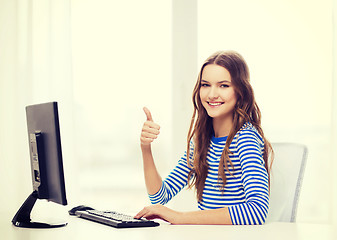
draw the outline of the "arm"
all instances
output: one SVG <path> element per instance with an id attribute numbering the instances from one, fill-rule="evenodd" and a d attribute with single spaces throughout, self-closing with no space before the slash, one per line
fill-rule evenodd
<path id="1" fill-rule="evenodd" d="M 154 204 L 160 203 L 161 204 L 165 204 L 169 201 L 179 192 L 187 185 L 188 178 L 188 174 L 190 170 L 187 163 L 187 159 L 186 153 L 180 160 L 178 164 L 166 178 L 163 182 L 156 168 L 152 154 L 151 149 L 151 143 L 158 137 L 160 126 L 154 123 L 150 112 L 147 108 L 144 108 L 144 111 L 147 117 L 147 121 L 143 125 L 140 141 L 141 139 L 141 147 L 143 158 L 143 163 L 145 180 L 147 189 L 151 203 Z M 193 145 L 191 142 L 191 150 L 190 157 L 193 153 Z"/>
<path id="2" fill-rule="evenodd" d="M 160 128 L 158 124 L 154 123 L 150 111 L 146 108 L 143 108 L 148 120 L 144 123 L 140 139 L 141 141 L 141 147 L 143 160 L 143 164 L 144 176 L 147 189 L 149 194 L 154 194 L 158 192 L 162 184 L 162 180 L 159 174 L 155 165 L 151 149 L 151 144 L 157 137 L 159 133 Z"/>
<path id="3" fill-rule="evenodd" d="M 162 183 L 162 179 L 156 168 L 152 154 L 151 147 L 150 145 L 146 145 L 141 147 L 142 151 L 143 161 L 143 167 L 145 182 L 148 194 L 152 195 L 158 192 L 161 187 Z"/>
<path id="4" fill-rule="evenodd" d="M 208 210 L 197 211 L 185 212 L 181 212 L 175 211 L 164 206 L 159 204 L 146 207 L 135 216 L 135 218 L 141 218 L 143 217 L 149 219 L 153 219 L 158 218 L 164 220 L 173 224 L 184 224 L 205 225 L 228 225 L 232 224 L 228 208 L 223 208 Z"/>
<path id="5" fill-rule="evenodd" d="M 232 218 L 233 224 L 245 225 L 248 224 L 263 224 L 267 217 L 269 206 L 269 199 L 268 174 L 264 165 L 264 161 L 262 156 L 263 152 L 263 140 L 259 134 L 256 131 L 247 129 L 240 133 L 237 144 L 240 163 L 242 170 L 241 180 L 243 184 L 246 199 L 244 203 L 235 205 L 229 207 L 229 211 Z"/>
<path id="6" fill-rule="evenodd" d="M 261 150 L 262 144 L 257 138 L 257 136 L 248 131 L 248 134 L 244 134 L 238 141 L 238 153 L 242 170 L 242 176 L 241 178 L 244 185 L 246 200 L 244 203 L 222 208 L 211 210 L 207 210 L 188 212 L 178 212 L 158 204 L 146 207 L 134 217 L 138 218 L 144 217 L 150 219 L 159 218 L 174 224 L 261 224 L 265 221 L 268 211 L 269 200 L 268 183 L 268 175 L 265 168 Z"/>
<path id="7" fill-rule="evenodd" d="M 230 216 L 229 211 L 227 207 L 226 207 L 224 208 L 223 208 L 208 210 L 197 211 L 182 213 L 180 221 L 179 225 L 180 224 L 200 224 L 207 225 L 205 224 L 220 225 L 231 225 L 232 223 Z"/>
<path id="8" fill-rule="evenodd" d="M 162 185 L 157 193 L 153 194 L 149 194 L 149 197 L 152 204 L 161 204 L 163 205 L 167 203 L 175 196 L 187 185 L 188 181 L 188 176 L 190 169 L 188 166 L 186 158 L 186 152 L 185 155 L 179 160 L 177 165 L 164 180 L 162 183 Z"/>
<path id="9" fill-rule="evenodd" d="M 187 158 L 186 153 L 178 163 L 178 164 L 169 175 L 165 180 L 164 183 L 158 192 L 152 196 L 150 196 L 151 202 L 156 204 L 146 207 L 137 214 L 134 218 L 141 218 L 154 219 L 158 218 L 169 222 L 172 224 L 210 224 L 217 225 L 232 224 L 231 218 L 227 207 L 218 209 L 210 210 L 197 211 L 185 212 L 181 212 L 175 211 L 162 205 L 169 201 L 172 197 L 178 193 L 187 183 L 187 179 L 188 173 L 190 169 L 187 164 Z M 194 147 L 192 143 L 190 157 L 193 155 Z"/>

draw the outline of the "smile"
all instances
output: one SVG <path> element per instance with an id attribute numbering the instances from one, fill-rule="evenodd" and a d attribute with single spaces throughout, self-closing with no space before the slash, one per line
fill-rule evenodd
<path id="1" fill-rule="evenodd" d="M 223 104 L 223 102 L 207 102 L 210 106 L 214 107 L 219 106 Z"/>

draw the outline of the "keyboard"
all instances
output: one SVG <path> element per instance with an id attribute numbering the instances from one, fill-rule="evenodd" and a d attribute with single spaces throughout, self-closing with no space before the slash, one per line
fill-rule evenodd
<path id="1" fill-rule="evenodd" d="M 101 211 L 88 207 L 77 207 L 77 209 L 75 208 L 69 211 L 70 216 L 71 215 L 75 215 L 78 217 L 82 218 L 103 224 L 111 226 L 117 228 L 124 228 L 145 227 L 152 227 L 159 226 L 159 223 L 150 220 L 142 219 L 135 219 L 134 217 L 124 214 L 113 211 Z"/>

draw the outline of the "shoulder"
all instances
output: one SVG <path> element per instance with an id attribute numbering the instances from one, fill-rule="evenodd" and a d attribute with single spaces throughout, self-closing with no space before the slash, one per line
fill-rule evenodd
<path id="1" fill-rule="evenodd" d="M 238 152 L 239 151 L 255 148 L 255 149 L 259 149 L 261 152 L 264 147 L 264 141 L 261 135 L 258 131 L 251 123 L 247 122 L 241 128 L 236 135 Z"/>
<path id="2" fill-rule="evenodd" d="M 242 162 L 243 163 L 248 163 L 250 164 L 257 161 L 262 164 L 264 164 L 263 163 L 264 141 L 262 137 L 259 133 L 257 129 L 250 123 L 245 123 L 242 127 L 238 132 L 237 136 L 237 151 Z"/>
<path id="3" fill-rule="evenodd" d="M 261 144 L 264 142 L 262 137 L 256 128 L 250 122 L 246 122 L 240 129 L 237 133 L 236 135 L 237 135 L 238 142 L 252 141 L 256 142 L 255 141 Z"/>

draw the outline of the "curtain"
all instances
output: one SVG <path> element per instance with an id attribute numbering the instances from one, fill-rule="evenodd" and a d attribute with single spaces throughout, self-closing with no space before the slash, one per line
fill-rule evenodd
<path id="1" fill-rule="evenodd" d="M 71 158 L 72 152 L 72 107 L 73 103 L 72 96 L 71 39 L 70 6 L 70 0 L 46 0 L 42 1 L 36 0 L 0 0 L 0 155 L 0 187 L 2 194 L 0 201 L 0 211 L 10 210 L 15 211 L 32 191 L 26 122 L 25 111 L 25 106 L 32 104 L 54 101 L 59 102 L 59 109 L 63 157 Z"/>
<path id="2" fill-rule="evenodd" d="M 337 151 L 336 147 L 337 143 L 337 68 L 336 70 L 337 62 L 337 48 L 336 44 L 337 34 L 337 0 L 334 0 L 333 3 L 332 15 L 333 17 L 333 59 L 332 90 L 332 143 L 333 149 L 332 154 L 332 159 L 333 165 L 332 169 L 333 175 L 333 201 L 331 202 L 336 203 L 337 197 L 337 176 L 335 172 L 337 165 Z M 333 219 L 332 219 L 335 226 L 337 226 L 337 205 L 333 204 Z"/>

